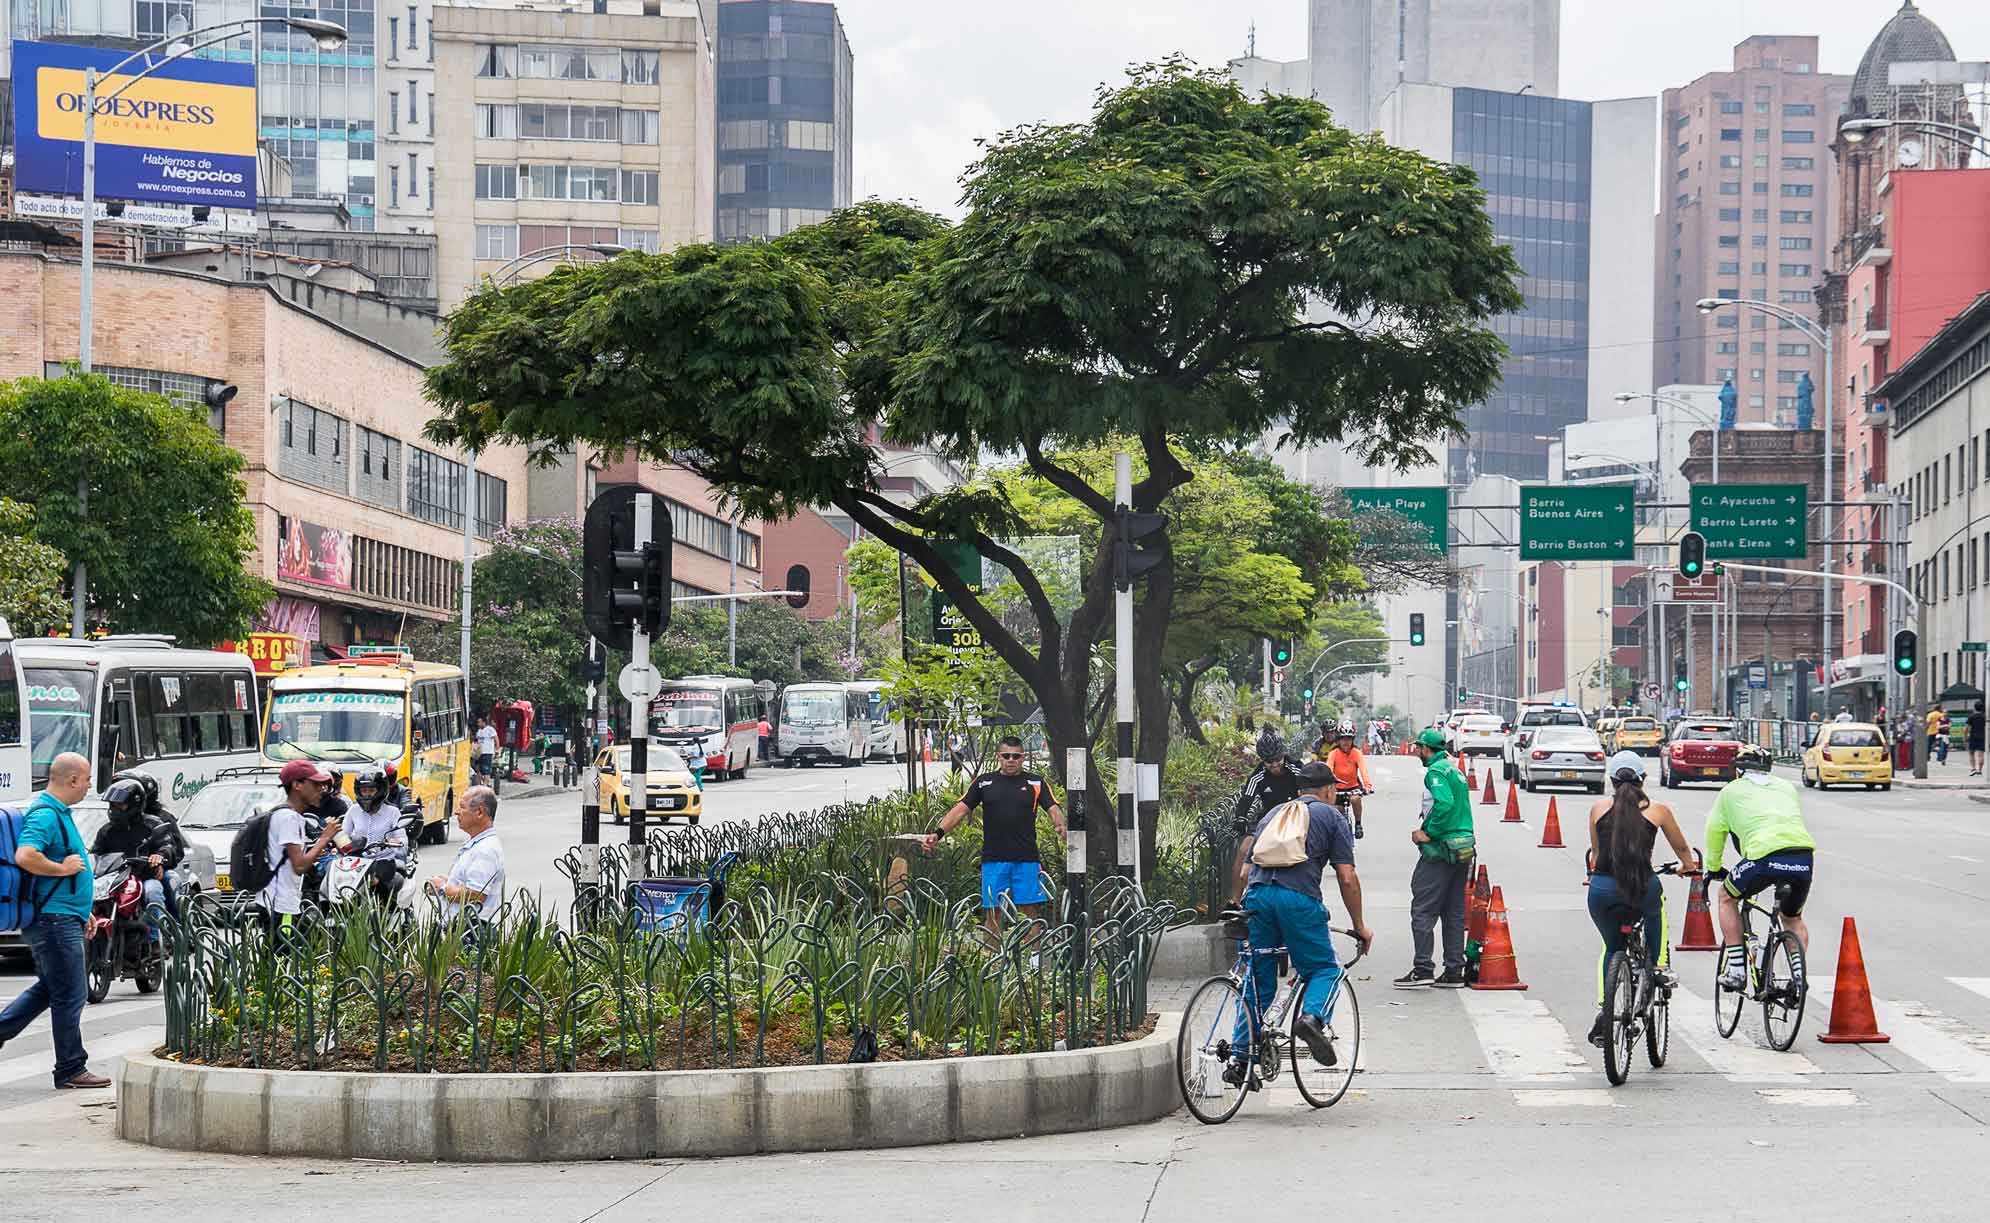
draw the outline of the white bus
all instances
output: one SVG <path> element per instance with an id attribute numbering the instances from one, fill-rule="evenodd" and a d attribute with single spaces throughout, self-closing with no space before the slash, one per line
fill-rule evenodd
<path id="1" fill-rule="evenodd" d="M 834 762 L 844 767 L 860 766 L 869 757 L 870 713 L 867 698 L 848 683 L 815 682 L 790 685 L 782 691 L 778 708 L 778 751 L 789 766 Z"/>
<path id="2" fill-rule="evenodd" d="M 32 786 L 45 787 L 50 763 L 61 752 L 78 752 L 93 762 L 92 795 L 100 794 L 114 774 L 132 768 L 159 782 L 161 803 L 172 812 L 224 769 L 257 765 L 261 760 L 256 678 L 251 659 L 237 652 L 179 649 L 170 637 L 155 635 L 115 635 L 99 639 L 37 638 L 15 642 L 16 663 L 26 681 Z"/>
<path id="3" fill-rule="evenodd" d="M 15 660 L 11 629 L 4 617 L 0 617 L 0 803 L 16 804 L 26 802 L 31 796 L 31 770 L 24 712 L 27 706 L 24 681 Z"/>
<path id="4" fill-rule="evenodd" d="M 700 675 L 666 680 L 651 707 L 650 739 L 676 750 L 691 765 L 703 762 L 705 778 L 743 778 L 754 762 L 758 747 L 760 696 L 754 681 L 737 677 Z"/>
<path id="5" fill-rule="evenodd" d="M 902 760 L 906 752 L 904 722 L 898 717 L 895 705 L 886 695 L 889 685 L 882 680 L 856 680 L 847 686 L 865 700 L 869 721 L 869 747 L 871 757 L 897 761 Z"/>

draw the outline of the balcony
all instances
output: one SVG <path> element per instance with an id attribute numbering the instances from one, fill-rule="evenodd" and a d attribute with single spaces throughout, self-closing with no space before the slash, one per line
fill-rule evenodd
<path id="1" fill-rule="evenodd" d="M 1865 397 L 1859 419 L 1859 423 L 1867 427 L 1878 429 L 1885 427 L 1888 419 L 1887 404 L 1882 400 Z M 1868 484 L 1873 483 L 1868 479 Z"/>
<path id="2" fill-rule="evenodd" d="M 1866 310 L 1858 342 L 1863 346 L 1874 347 L 1890 343 L 1890 329 L 1884 305 L 1876 305 Z"/>
<path id="3" fill-rule="evenodd" d="M 1891 262 L 1892 252 L 1885 242 L 1882 230 L 1876 226 L 1859 235 L 1854 247 L 1855 255 L 1854 267 L 1885 267 Z"/>

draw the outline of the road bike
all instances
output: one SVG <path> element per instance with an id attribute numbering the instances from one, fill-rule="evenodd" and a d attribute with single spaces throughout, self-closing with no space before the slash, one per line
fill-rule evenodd
<path id="1" fill-rule="evenodd" d="M 1719 973 L 1724 965 L 1716 965 L 1715 1005 L 1717 1030 L 1723 1039 L 1733 1036 L 1746 1003 L 1753 1000 L 1762 1006 L 1765 1036 L 1776 1051 L 1787 1051 L 1794 1043 L 1800 1029 L 1808 993 L 1807 976 L 1802 968 L 1802 950 L 1795 935 L 1783 927 L 1780 914 L 1789 886 L 1785 884 L 1774 887 L 1775 906 L 1765 907 L 1752 898 L 1740 898 L 1744 953 L 1749 981 L 1745 990 L 1728 990 L 1719 983 Z M 1753 918 L 1756 913 L 1767 919 L 1767 934 L 1757 940 Z M 1726 870 L 1709 873 L 1709 880 L 1725 880 Z"/>
<path id="2" fill-rule="evenodd" d="M 1643 917 L 1619 926 L 1627 941 L 1624 949 L 1611 955 L 1605 966 L 1604 1046 L 1606 1074 L 1611 1085 L 1622 1085 L 1629 1077 L 1638 1039 L 1642 1036 L 1650 1065 L 1655 1069 L 1664 1066 L 1669 1051 L 1669 1008 L 1672 990 L 1647 957 Z M 1678 863 L 1670 863 L 1658 869 L 1657 875 L 1677 874 Z M 1656 878 L 1649 886 L 1661 886 Z"/>
<path id="3" fill-rule="evenodd" d="M 1250 1091 L 1263 1090 L 1278 1079 L 1287 1060 L 1300 1095 L 1315 1110 L 1332 1106 L 1344 1097 L 1358 1066 L 1361 1033 L 1359 1010 L 1350 971 L 1365 955 L 1353 930 L 1333 928 L 1333 933 L 1357 940 L 1354 956 L 1340 961 L 1340 978 L 1327 1002 L 1322 1020 L 1336 1057 L 1333 1067 L 1321 1066 L 1292 1030 L 1308 980 L 1292 972 L 1286 947 L 1254 948 L 1248 938 L 1249 910 L 1226 912 L 1225 925 L 1241 943 L 1237 960 L 1228 974 L 1207 979 L 1190 998 L 1177 1039 L 1177 1082 L 1188 1110 L 1200 1123 L 1216 1125 L 1233 1117 Z M 1281 984 L 1257 1024 L 1239 1023 L 1246 1010 L 1245 985 L 1257 956 L 1275 956 Z M 1239 1026 L 1251 1033 L 1241 1048 L 1234 1041 Z"/>

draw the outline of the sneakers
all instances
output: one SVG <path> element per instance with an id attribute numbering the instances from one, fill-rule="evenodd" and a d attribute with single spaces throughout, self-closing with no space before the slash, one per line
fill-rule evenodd
<path id="1" fill-rule="evenodd" d="M 1241 1059 L 1231 1059 L 1225 1066 L 1221 1074 L 1222 1081 L 1232 1087 L 1243 1088 L 1247 1085 L 1249 1073 L 1249 1064 Z"/>
<path id="2" fill-rule="evenodd" d="M 1361 840 L 1365 834 L 1363 826 L 1361 822 L 1357 821 L 1354 827 L 1354 837 Z"/>
<path id="3" fill-rule="evenodd" d="M 1459 970 L 1449 970 L 1429 982 L 1434 988 L 1445 989 L 1464 989 L 1467 983 L 1463 972 Z"/>
<path id="4" fill-rule="evenodd" d="M 1734 966 L 1723 970 L 1719 976 L 1718 981 L 1719 987 L 1730 992 L 1744 992 L 1747 987 L 1747 975 L 1744 967 Z"/>
<path id="5" fill-rule="evenodd" d="M 1305 1044 L 1314 1060 L 1321 1066 L 1330 1068 L 1336 1065 L 1337 1056 L 1332 1043 L 1318 1017 L 1308 1014 L 1302 1014 L 1293 1022 L 1293 1034 Z"/>
<path id="6" fill-rule="evenodd" d="M 1400 989 L 1412 989 L 1433 986 L 1435 979 L 1434 973 L 1429 969 L 1421 969 L 1413 968 L 1410 972 L 1392 982 L 1393 987 Z"/>
<path id="7" fill-rule="evenodd" d="M 1655 975 L 1659 984 L 1668 990 L 1676 989 L 1679 984 L 1679 976 L 1676 970 L 1669 966 L 1657 969 Z"/>
<path id="8" fill-rule="evenodd" d="M 1598 1048 L 1603 1047 L 1608 1034 L 1609 1018 L 1606 1009 L 1600 1008 L 1587 1036 L 1588 1043 Z"/>

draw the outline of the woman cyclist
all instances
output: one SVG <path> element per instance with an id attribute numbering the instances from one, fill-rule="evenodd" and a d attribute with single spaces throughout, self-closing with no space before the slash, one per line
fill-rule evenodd
<path id="1" fill-rule="evenodd" d="M 1609 956 L 1625 948 L 1623 926 L 1642 918 L 1648 958 L 1669 986 L 1677 980 L 1670 974 L 1662 890 L 1651 860 L 1657 834 L 1662 831 L 1689 875 L 1696 861 L 1669 805 L 1652 801 L 1643 790 L 1647 770 L 1642 757 L 1632 751 L 1619 751 L 1610 758 L 1605 770 L 1615 784 L 1613 798 L 1594 802 L 1589 814 L 1590 868 L 1587 908 L 1605 944 L 1598 966 L 1598 1014 L 1589 1034 L 1590 1043 L 1601 1047 L 1607 1026 L 1604 996 L 1604 974 Z"/>

